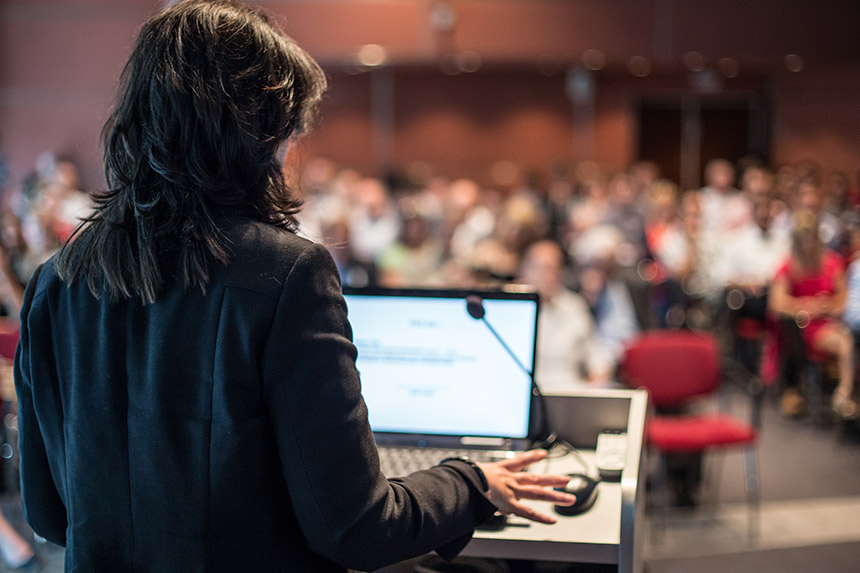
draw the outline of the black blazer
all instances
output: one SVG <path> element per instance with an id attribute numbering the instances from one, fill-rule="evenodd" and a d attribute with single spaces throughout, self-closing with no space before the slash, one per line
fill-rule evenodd
<path id="1" fill-rule="evenodd" d="M 58 278 L 51 261 L 28 286 L 14 371 L 18 393 L 22 491 L 26 516 L 37 534 L 66 547 L 66 570 L 86 572 L 193 572 L 369 570 L 435 549 L 451 557 L 465 545 L 474 527 L 492 514 L 495 509 L 482 493 L 476 472 L 462 462 L 451 462 L 406 478 L 386 479 L 381 473 L 355 366 L 355 353 L 336 269 L 326 249 L 285 231 L 243 218 L 228 218 L 222 228 L 232 242 L 232 263 L 216 270 L 205 291 L 184 288 L 181 280 L 170 280 L 156 303 L 145 307 L 138 299 L 118 301 L 93 297 L 82 280 L 69 285 Z"/>

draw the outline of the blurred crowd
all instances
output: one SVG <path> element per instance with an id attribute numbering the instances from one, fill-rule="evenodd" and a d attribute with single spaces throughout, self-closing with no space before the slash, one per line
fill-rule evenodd
<path id="1" fill-rule="evenodd" d="M 56 157 L 53 153 L 47 152 L 40 155 L 32 172 L 19 185 L 13 185 L 4 168 L 0 166 L 0 270 L 0 310 L 5 317 L 17 319 L 23 297 L 23 288 L 38 265 L 46 260 L 67 241 L 83 217 L 87 216 L 92 209 L 93 203 L 90 195 L 80 189 L 78 169 L 74 162 Z"/>
<path id="2" fill-rule="evenodd" d="M 805 163 L 770 166 L 754 160 L 712 160 L 705 166 L 703 187 L 687 191 L 662 176 L 654 163 L 638 162 L 618 173 L 606 173 L 590 163 L 525 176 L 506 188 L 485 188 L 471 180 L 428 177 L 418 180 L 396 175 L 374 179 L 319 158 L 305 162 L 300 188 L 305 195 L 300 232 L 329 246 L 345 283 L 352 286 L 439 287 L 496 287 L 514 282 L 532 284 L 542 296 L 536 381 L 544 388 L 611 384 L 626 341 L 644 329 L 683 327 L 720 330 L 743 342 L 755 339 L 757 346 L 739 357 L 749 369 L 784 387 L 783 410 L 789 414 L 800 414 L 806 406 L 797 386 L 800 367 L 787 359 L 798 356 L 821 362 L 834 376 L 833 408 L 845 416 L 854 416 L 854 331 L 860 331 L 860 265 L 851 265 L 860 246 L 860 189 L 848 174 Z"/>
<path id="3" fill-rule="evenodd" d="M 768 382 L 778 382 L 785 391 L 781 405 L 787 414 L 802 413 L 806 405 L 796 385 L 802 367 L 795 358 L 820 363 L 834 380 L 833 407 L 842 416 L 854 417 L 855 334 L 860 332 L 860 263 L 853 262 L 860 247 L 860 182 L 843 172 L 823 170 L 812 162 L 772 166 L 753 160 L 711 160 L 704 169 L 704 187 L 687 191 L 662 176 L 655 164 L 644 161 L 610 174 L 589 163 L 554 168 L 549 173 L 528 173 L 504 187 L 487 188 L 470 179 L 392 174 L 383 178 L 370 177 L 321 158 L 305 159 L 296 187 L 306 201 L 300 216 L 300 233 L 329 247 L 344 283 L 351 286 L 494 288 L 513 283 L 531 284 L 542 296 L 536 381 L 545 389 L 611 385 L 626 342 L 642 330 L 658 328 L 719 329 L 738 343 L 738 359 Z M 75 164 L 46 152 L 21 184 L 0 180 L 0 301 L 9 316 L 16 317 L 26 282 L 36 266 L 60 248 L 93 205 L 90 196 L 81 190 Z"/>

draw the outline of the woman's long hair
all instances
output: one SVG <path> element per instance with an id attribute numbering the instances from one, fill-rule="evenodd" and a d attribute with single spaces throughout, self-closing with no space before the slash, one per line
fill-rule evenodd
<path id="1" fill-rule="evenodd" d="M 825 247 L 819 236 L 819 220 L 816 214 L 807 210 L 801 210 L 794 213 L 792 219 L 793 224 L 791 237 L 792 271 L 798 276 L 804 273 L 816 272 L 820 271 L 822 258 Z"/>
<path id="2" fill-rule="evenodd" d="M 288 190 L 277 151 L 284 143 L 311 128 L 326 82 L 323 72 L 308 54 L 270 24 L 264 15 L 232 0 L 203 1 L 191 0 L 176 4 L 150 19 L 142 28 L 121 77 L 116 105 L 102 132 L 108 192 L 96 198 L 96 208 L 61 251 L 56 268 L 65 281 L 85 280 L 95 297 L 106 293 L 113 299 L 139 296 L 146 305 L 155 301 L 164 282 L 164 259 L 173 260 L 186 285 L 205 289 L 214 265 L 229 261 L 229 244 L 214 221 L 217 214 L 238 213 L 293 231 L 300 202 Z"/>

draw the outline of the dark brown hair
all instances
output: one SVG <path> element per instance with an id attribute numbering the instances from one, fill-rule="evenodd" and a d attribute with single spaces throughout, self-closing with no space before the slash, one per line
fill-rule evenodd
<path id="1" fill-rule="evenodd" d="M 139 296 L 146 304 L 154 302 L 163 286 L 164 258 L 174 261 L 187 286 L 205 288 L 214 265 L 229 261 L 229 245 L 214 220 L 218 214 L 239 213 L 293 231 L 300 202 L 289 191 L 276 153 L 282 143 L 310 129 L 327 82 L 317 63 L 288 37 L 274 28 L 263 14 L 237 2 L 188 0 L 161 11 L 142 27 L 121 77 L 116 105 L 102 132 L 107 192 L 96 198 L 96 208 L 64 247 L 56 266 L 64 280 L 84 279 L 95 296 L 107 293 L 112 299 Z"/>

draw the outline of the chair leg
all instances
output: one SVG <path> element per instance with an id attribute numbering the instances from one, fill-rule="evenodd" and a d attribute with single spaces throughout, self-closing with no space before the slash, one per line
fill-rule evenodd
<path id="1" fill-rule="evenodd" d="M 661 498 L 660 503 L 661 505 L 660 510 L 659 527 L 654 525 L 654 520 L 652 520 L 652 543 L 656 543 L 662 540 L 665 536 L 668 529 L 668 512 L 669 498 L 668 473 L 666 457 L 663 452 L 656 452 L 658 457 L 658 464 L 656 478 L 656 483 L 652 484 L 652 494 L 658 491 Z"/>
<path id="2" fill-rule="evenodd" d="M 702 502 L 706 501 L 704 498 L 706 491 L 708 496 L 708 503 L 716 504 L 719 499 L 721 477 L 725 453 L 717 451 L 706 456 L 703 453 L 702 460 L 704 468 L 704 479 L 702 485 Z"/>
<path id="3" fill-rule="evenodd" d="M 744 463 L 745 485 L 748 501 L 748 530 L 750 543 L 758 536 L 759 531 L 760 511 L 760 496 L 759 492 L 760 486 L 759 463 L 758 465 L 757 448 L 754 446 L 750 446 L 744 450 Z"/>
<path id="4" fill-rule="evenodd" d="M 821 364 L 810 362 L 807 367 L 807 407 L 810 418 L 813 424 L 821 423 L 826 419 L 822 415 L 823 399 L 822 390 L 823 376 Z"/>

